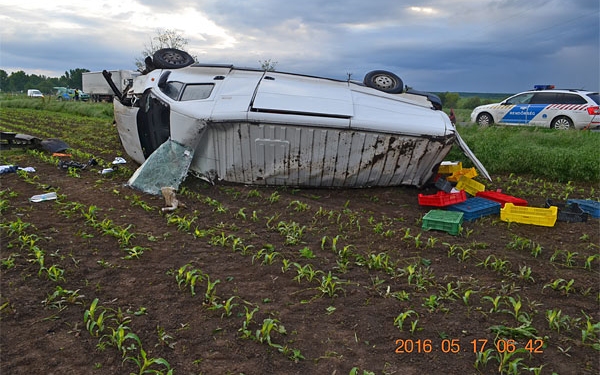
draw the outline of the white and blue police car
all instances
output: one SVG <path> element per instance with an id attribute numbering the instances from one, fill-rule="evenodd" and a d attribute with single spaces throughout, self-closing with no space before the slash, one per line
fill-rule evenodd
<path id="1" fill-rule="evenodd" d="M 499 103 L 478 106 L 471 112 L 471 121 L 485 127 L 493 124 L 510 125 L 521 125 L 545 127 L 564 130 L 569 129 L 600 129 L 600 118 L 599 93 L 590 91 L 570 89 L 555 89 L 553 85 L 536 85 L 533 90 L 520 93 L 512 96 Z"/>

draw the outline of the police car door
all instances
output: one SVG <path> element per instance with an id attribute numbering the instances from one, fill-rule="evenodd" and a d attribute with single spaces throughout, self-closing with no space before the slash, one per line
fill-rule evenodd
<path id="1" fill-rule="evenodd" d="M 534 126 L 540 126 L 549 127 L 551 119 L 548 115 L 547 111 L 543 111 L 547 108 L 552 104 L 558 103 L 557 102 L 559 94 L 550 92 L 539 92 L 534 95 L 531 100 L 528 110 L 528 124 Z"/>
<path id="2" fill-rule="evenodd" d="M 499 122 L 506 124 L 511 124 L 515 125 L 526 124 L 528 123 L 527 115 L 528 111 L 529 103 L 534 94 L 535 93 L 523 93 L 515 96 L 506 100 L 503 104 L 512 104 L 513 106 L 502 118 Z"/>

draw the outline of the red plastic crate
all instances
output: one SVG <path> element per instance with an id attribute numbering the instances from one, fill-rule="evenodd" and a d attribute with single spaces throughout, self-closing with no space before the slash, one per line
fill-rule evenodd
<path id="1" fill-rule="evenodd" d="M 418 201 L 420 205 L 425 206 L 443 207 L 463 202 L 467 199 L 465 191 L 460 191 L 456 193 L 447 193 L 443 191 L 439 191 L 435 194 L 431 195 L 418 194 Z"/>
<path id="2" fill-rule="evenodd" d="M 526 200 L 498 192 L 492 191 L 482 191 L 476 193 L 476 196 L 494 201 L 500 203 L 502 208 L 507 203 L 511 203 L 517 206 L 526 206 L 529 204 Z"/>

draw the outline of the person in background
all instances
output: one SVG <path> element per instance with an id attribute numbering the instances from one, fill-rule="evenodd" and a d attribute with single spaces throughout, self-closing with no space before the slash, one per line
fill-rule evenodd
<path id="1" fill-rule="evenodd" d="M 77 89 L 75 89 L 74 94 L 75 94 L 74 99 L 77 101 L 79 101 L 79 90 Z"/>

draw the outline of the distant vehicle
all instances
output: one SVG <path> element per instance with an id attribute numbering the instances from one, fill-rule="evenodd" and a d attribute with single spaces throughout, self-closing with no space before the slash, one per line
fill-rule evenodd
<path id="1" fill-rule="evenodd" d="M 27 96 L 29 97 L 38 98 L 42 98 L 45 96 L 39 90 L 35 89 L 28 89 L 27 92 Z"/>
<path id="2" fill-rule="evenodd" d="M 57 100 L 75 100 L 75 89 L 72 89 L 64 87 L 53 87 L 53 89 L 57 91 L 56 92 L 55 97 L 56 95 Z M 79 100 L 82 101 L 87 101 L 90 99 L 90 95 L 80 90 L 79 91 Z"/>
<path id="3" fill-rule="evenodd" d="M 556 89 L 551 85 L 536 85 L 533 90 L 520 93 L 510 97 L 499 103 L 484 105 L 475 108 L 471 114 L 471 121 L 485 127 L 494 124 L 509 125 L 524 125 L 546 127 L 563 130 L 570 129 L 600 129 L 600 118 L 599 93 L 591 91 L 570 89 Z"/>
<path id="4" fill-rule="evenodd" d="M 406 185 L 423 186 L 434 178 L 439 166 L 456 142 L 483 175 L 489 179 L 489 174 L 464 142 L 446 114 L 436 108 L 434 96 L 416 92 L 406 93 L 404 84 L 395 74 L 384 71 L 370 71 L 361 82 L 221 65 L 196 64 L 188 53 L 172 49 L 158 50 L 149 61 L 143 74 L 135 78 L 131 89 L 122 93 L 106 73 L 107 82 L 115 92 L 114 109 L 116 126 L 123 146 L 128 155 L 141 165 L 129 180 L 129 185 L 151 194 L 161 194 L 161 187 L 177 187 L 190 171 L 209 181 L 223 181 L 252 185 L 280 185 L 304 187 L 361 187 Z"/>
<path id="5" fill-rule="evenodd" d="M 82 75 L 82 86 L 84 91 L 90 95 L 92 101 L 97 102 L 101 101 L 112 102 L 114 95 L 114 93 L 103 76 L 102 72 L 84 72 Z M 140 75 L 142 73 L 132 70 L 111 70 L 109 72 L 114 83 L 121 92 L 126 91 L 127 88 L 131 86 L 135 77 Z"/>

